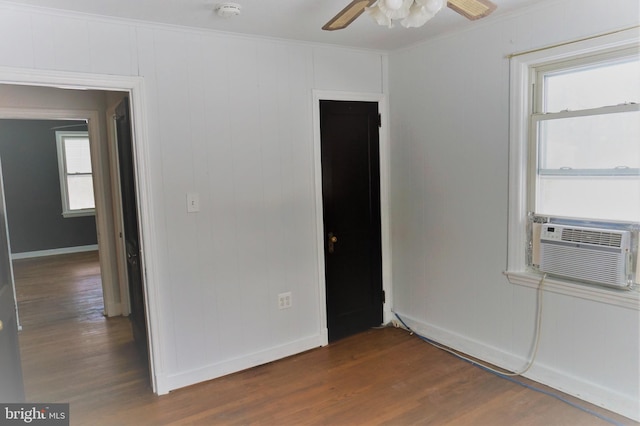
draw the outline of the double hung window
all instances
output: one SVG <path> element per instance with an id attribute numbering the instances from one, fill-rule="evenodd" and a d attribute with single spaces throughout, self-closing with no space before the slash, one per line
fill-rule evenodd
<path id="1" fill-rule="evenodd" d="M 606 221 L 640 221 L 640 91 L 640 61 L 636 49 L 631 48 L 553 63 L 535 68 L 534 110 L 531 116 L 531 134 L 529 143 L 533 152 L 529 164 L 532 183 L 529 202 L 530 210 L 540 215 Z"/>
<path id="2" fill-rule="evenodd" d="M 62 198 L 63 216 L 67 217 L 91 215 L 95 213 L 95 208 L 89 138 L 88 132 L 68 131 L 57 131 L 56 136 L 60 181 Z"/>
<path id="3" fill-rule="evenodd" d="M 640 226 L 640 78 L 640 31 L 636 28 L 548 48 L 513 55 L 510 60 L 510 123 L 508 256 L 507 275 L 511 283 L 533 287 L 538 285 L 541 276 L 531 269 L 532 222 L 539 221 L 560 223 L 567 222 L 575 226 L 608 227 L 631 231 L 637 243 Z M 580 286 L 566 280 L 548 278 L 547 288 L 557 292 L 604 301 L 624 306 L 637 307 L 640 292 L 614 293 L 605 289 Z M 631 263 L 640 264 L 640 259 Z"/>

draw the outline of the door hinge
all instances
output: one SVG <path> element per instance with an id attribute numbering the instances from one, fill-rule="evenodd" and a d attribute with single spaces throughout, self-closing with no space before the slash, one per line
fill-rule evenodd
<path id="1" fill-rule="evenodd" d="M 386 303 L 386 294 L 384 290 L 382 290 L 382 302 L 383 304 Z"/>
<path id="2" fill-rule="evenodd" d="M 379 128 L 381 128 L 382 123 L 381 122 L 381 115 L 382 114 L 378 113 L 377 122 Z"/>

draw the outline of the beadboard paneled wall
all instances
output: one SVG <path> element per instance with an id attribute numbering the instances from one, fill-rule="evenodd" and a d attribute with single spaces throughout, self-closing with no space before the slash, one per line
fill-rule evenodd
<path id="1" fill-rule="evenodd" d="M 638 25 L 640 13 L 637 0 L 619 0 L 604 3 L 592 0 L 544 1 L 524 13 L 507 16 L 489 25 L 480 24 L 468 31 L 450 35 L 390 55 L 391 129 L 391 197 L 394 309 L 425 335 L 475 356 L 512 369 L 521 369 L 530 357 L 536 320 L 536 290 L 512 284 L 501 274 L 506 268 L 507 257 L 509 141 L 509 54 L 529 50 Z M 640 343 L 640 310 L 558 293 L 544 291 L 540 350 L 529 377 L 639 420 L 640 416 Z"/>
<path id="2" fill-rule="evenodd" d="M 384 54 L 206 32 L 91 17 L 0 3 L 0 66 L 143 77 L 147 110 L 151 186 L 155 229 L 145 229 L 159 240 L 157 282 L 152 283 L 158 296 L 159 330 L 153 330 L 161 349 L 155 361 L 159 393 L 319 346 L 322 341 L 319 271 L 316 237 L 312 111 L 312 89 L 382 93 Z M 199 193 L 201 206 L 198 213 L 186 212 L 186 194 Z M 293 308 L 278 310 L 277 294 L 292 291 Z"/>

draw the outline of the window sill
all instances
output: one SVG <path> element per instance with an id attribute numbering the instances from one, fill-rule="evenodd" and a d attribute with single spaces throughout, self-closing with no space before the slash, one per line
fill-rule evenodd
<path id="1" fill-rule="evenodd" d="M 544 284 L 544 290 L 556 293 L 612 305 L 635 310 L 640 311 L 640 293 L 637 286 L 630 290 L 622 290 L 578 283 L 556 277 L 546 277 Z M 541 278 L 542 274 L 534 272 L 514 272 L 508 271 L 503 273 L 508 279 L 511 284 L 533 288 L 537 288 Z"/>
<path id="2" fill-rule="evenodd" d="M 86 209 L 88 210 L 67 211 L 62 213 L 63 218 L 70 218 L 88 216 L 95 216 L 95 209 Z"/>

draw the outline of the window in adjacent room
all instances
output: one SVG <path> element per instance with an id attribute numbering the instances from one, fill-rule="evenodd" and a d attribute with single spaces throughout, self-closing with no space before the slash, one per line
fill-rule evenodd
<path id="1" fill-rule="evenodd" d="M 56 137 L 63 211 L 63 217 L 69 217 L 91 215 L 95 214 L 95 208 L 89 137 L 87 131 L 56 131 Z"/>

